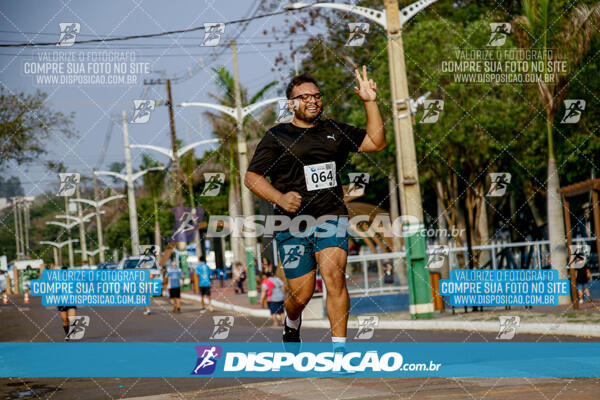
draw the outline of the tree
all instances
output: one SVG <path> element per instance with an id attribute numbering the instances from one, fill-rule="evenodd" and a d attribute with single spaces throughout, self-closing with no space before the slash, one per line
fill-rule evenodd
<path id="1" fill-rule="evenodd" d="M 543 74 L 538 82 L 538 90 L 539 100 L 546 114 L 547 162 L 547 214 L 552 267 L 558 270 L 560 279 L 567 279 L 567 258 L 565 242 L 564 217 L 562 203 L 558 190 L 560 186 L 557 164 L 555 156 L 553 135 L 556 114 L 567 94 L 574 71 L 585 59 L 589 52 L 592 39 L 597 36 L 600 23 L 600 2 L 590 7 L 583 3 L 573 6 L 570 2 L 543 0 L 523 0 L 523 15 L 515 19 L 521 29 L 517 31 L 517 37 L 524 47 L 544 49 L 544 67 Z M 565 74 L 548 70 L 547 50 L 552 48 L 555 52 L 557 60 L 569 60 L 569 71 Z M 568 303 L 569 299 L 563 296 L 560 303 Z"/>
<path id="2" fill-rule="evenodd" d="M 167 174 L 166 170 L 160 171 L 153 171 L 146 173 L 143 177 L 144 186 L 149 191 L 152 202 L 154 214 L 154 244 L 161 247 L 161 234 L 159 218 L 159 210 L 158 203 L 163 192 L 164 188 L 164 184 Z M 149 155 L 144 153 L 142 156 L 142 162 L 140 166 L 140 170 L 144 170 L 155 167 L 163 166 Z"/>
<path id="3" fill-rule="evenodd" d="M 231 117 L 222 113 L 204 112 L 213 127 L 213 133 L 221 139 L 219 150 L 215 154 L 214 162 L 220 164 L 229 179 L 229 216 L 235 216 L 242 215 L 241 209 L 239 172 L 236 151 L 237 140 L 236 135 L 236 121 Z M 211 93 L 210 97 L 220 104 L 230 107 L 235 107 L 234 88 L 234 80 L 231 74 L 223 67 L 213 69 L 216 83 L 220 90 L 218 94 Z M 259 139 L 268 128 L 263 122 L 273 113 L 263 109 L 257 118 L 249 114 L 243 121 L 244 129 L 248 143 L 248 156 L 251 157 L 258 143 Z M 278 82 L 272 81 L 259 90 L 252 97 L 248 93 L 248 89 L 240 87 L 242 105 L 248 105 L 260 100 Z M 232 237 L 232 250 L 237 261 L 241 260 L 244 253 L 242 242 L 239 238 Z"/>
<path id="4" fill-rule="evenodd" d="M 72 126 L 73 114 L 68 115 L 52 110 L 48 105 L 46 101 L 48 95 L 40 91 L 33 94 L 7 92 L 4 87 L 0 87 L 0 169 L 4 168 L 9 162 L 14 162 L 19 165 L 27 164 L 36 161 L 47 153 L 46 140 L 53 138 L 57 140 L 61 135 L 63 139 L 69 139 L 75 136 Z"/>
<path id="5" fill-rule="evenodd" d="M 5 180 L 4 178 L 0 176 L 0 197 L 8 198 L 18 196 L 23 196 L 24 192 L 20 179 L 17 177 L 13 176 Z"/>

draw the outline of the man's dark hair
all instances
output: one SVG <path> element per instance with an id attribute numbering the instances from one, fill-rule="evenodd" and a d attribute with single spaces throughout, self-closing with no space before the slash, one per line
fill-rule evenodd
<path id="1" fill-rule="evenodd" d="M 203 255 L 200 256 L 200 261 L 203 262 L 205 262 L 206 261 L 206 257 Z"/>
<path id="2" fill-rule="evenodd" d="M 291 94 L 293 90 L 294 87 L 307 82 L 312 83 L 318 87 L 319 85 L 316 79 L 310 75 L 305 73 L 303 73 L 292 78 L 286 89 L 286 95 L 287 99 L 291 99 Z"/>

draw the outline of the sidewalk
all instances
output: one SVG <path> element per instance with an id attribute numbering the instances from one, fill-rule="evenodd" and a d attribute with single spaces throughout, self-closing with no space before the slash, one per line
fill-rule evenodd
<path id="1" fill-rule="evenodd" d="M 270 316 L 268 309 L 264 309 L 258 304 L 250 304 L 246 287 L 244 294 L 236 294 L 232 285 L 232 281 L 225 281 L 223 289 L 220 287 L 220 283 L 217 281 L 212 281 L 213 285 L 211 288 L 211 298 L 213 306 L 218 309 L 238 312 L 252 316 L 269 318 Z M 201 300 L 199 294 L 195 294 L 191 291 L 181 293 L 181 298 L 200 302 Z M 258 300 L 260 300 L 260 289 L 258 292 Z"/>
<path id="2" fill-rule="evenodd" d="M 442 312 L 436 311 L 433 320 L 411 320 L 409 312 L 381 313 L 377 315 L 379 319 L 378 329 L 423 330 L 449 330 L 495 332 L 499 331 L 499 316 L 520 316 L 519 332 L 550 335 L 566 335 L 600 337 L 600 301 L 596 300 L 590 303 L 579 304 L 579 310 L 574 310 L 572 305 L 545 307 L 534 307 L 530 310 L 523 307 L 512 307 L 510 311 L 502 307 L 485 307 L 483 312 L 472 312 L 472 307 L 468 308 L 469 312 L 465 314 L 464 307 L 456 307 L 454 315 L 451 309 L 447 309 Z M 250 316 L 270 318 L 270 312 L 257 304 L 249 304 L 247 292 L 243 294 L 235 294 L 231 282 L 226 281 L 221 289 L 218 282 L 210 289 L 214 308 L 237 312 Z M 306 312 L 302 327 L 321 328 L 329 328 L 329 321 L 322 317 L 313 318 L 307 317 Z M 194 301 L 200 301 L 200 296 L 189 292 L 184 292 L 182 298 Z M 351 316 L 349 322 L 348 327 L 353 329 L 358 328 L 358 318 Z"/>

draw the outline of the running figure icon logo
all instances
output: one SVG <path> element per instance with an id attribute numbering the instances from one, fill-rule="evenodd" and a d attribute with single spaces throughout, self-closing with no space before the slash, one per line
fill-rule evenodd
<path id="1" fill-rule="evenodd" d="M 442 268 L 444 261 L 446 257 L 449 253 L 449 249 L 447 245 L 431 245 L 431 252 L 429 255 L 427 264 L 425 269 L 438 269 Z"/>
<path id="2" fill-rule="evenodd" d="M 234 316 L 213 316 L 214 328 L 212 333 L 209 339 L 220 340 L 227 339 L 229 335 L 230 331 L 233 327 L 234 323 Z"/>
<path id="3" fill-rule="evenodd" d="M 205 345 L 201 346 L 195 346 L 198 357 L 196 365 L 194 369 L 191 373 L 191 375 L 210 375 L 215 371 L 217 363 L 217 359 L 220 359 L 222 355 L 222 350 L 221 346 L 208 346 Z"/>
<path id="4" fill-rule="evenodd" d="M 198 224 L 203 220 L 204 210 L 202 207 L 175 207 L 173 210 L 175 218 L 175 226 L 172 234 L 168 242 L 177 241 L 193 241 L 197 233 Z"/>
<path id="5" fill-rule="evenodd" d="M 76 188 L 80 181 L 80 173 L 59 173 L 60 183 L 60 187 L 57 196 L 67 196 L 65 197 L 73 196 L 76 190 Z"/>
<path id="6" fill-rule="evenodd" d="M 77 36 L 80 32 L 80 23 L 59 23 L 60 35 L 59 39 L 56 45 L 64 47 L 72 46 L 75 42 Z"/>
<path id="7" fill-rule="evenodd" d="M 364 195 L 365 190 L 368 183 L 369 183 L 370 177 L 369 173 L 348 173 L 350 183 L 347 191 L 346 196 L 360 196 Z"/>
<path id="8" fill-rule="evenodd" d="M 225 23 L 204 23 L 204 27 L 205 31 L 204 38 L 201 46 L 216 46 L 219 44 L 221 37 L 225 31 Z"/>
<path id="9" fill-rule="evenodd" d="M 140 245 L 138 246 L 140 257 L 141 255 L 140 260 L 138 264 L 144 261 L 150 261 L 154 260 L 158 261 L 160 254 L 160 246 L 156 245 Z"/>
<path id="10" fill-rule="evenodd" d="M 354 47 L 359 47 L 363 45 L 366 37 L 366 34 L 369 33 L 370 27 L 370 23 L 348 23 L 349 36 L 347 42 L 346 40 L 345 46 Z"/>
<path id="11" fill-rule="evenodd" d="M 372 338 L 375 330 L 378 326 L 379 319 L 378 316 L 368 315 L 358 316 L 358 330 L 354 338 L 356 340 L 367 340 Z"/>
<path id="12" fill-rule="evenodd" d="M 304 245 L 282 245 L 284 253 L 282 260 L 282 264 L 284 268 L 289 269 L 294 269 L 298 267 L 302 256 L 304 253 Z"/>
<path id="13" fill-rule="evenodd" d="M 424 106 L 424 112 L 422 117 L 419 123 L 427 124 L 436 123 L 439 119 L 444 107 L 444 101 L 439 99 L 434 99 L 432 100 L 426 100 L 423 102 Z"/>
<path id="14" fill-rule="evenodd" d="M 586 101 L 582 99 L 568 99 L 564 100 L 565 108 L 565 114 L 561 120 L 561 124 L 573 124 L 578 123 L 581 117 L 582 113 L 585 109 L 586 105 Z"/>
<path id="15" fill-rule="evenodd" d="M 134 107 L 134 111 L 133 116 L 131 122 L 133 124 L 139 124 L 146 123 L 149 121 L 151 113 L 155 108 L 155 100 L 143 99 L 133 99 Z"/>
<path id="16" fill-rule="evenodd" d="M 520 325 L 520 316 L 499 316 L 500 327 L 498 335 L 496 339 L 510 340 L 515 336 L 517 329 Z"/>
<path id="17" fill-rule="evenodd" d="M 490 173 L 490 188 L 485 197 L 503 197 L 511 181 L 511 173 Z"/>
<path id="18" fill-rule="evenodd" d="M 591 251 L 591 246 L 586 244 L 577 244 L 569 246 L 569 255 L 570 253 L 568 267 L 570 268 L 579 269 L 583 268 L 587 264 Z"/>
<path id="19" fill-rule="evenodd" d="M 293 119 L 293 114 L 290 110 L 288 102 L 288 100 L 279 100 L 277 103 L 277 109 L 278 111 L 277 116 L 275 122 L 278 123 L 291 123 Z M 298 100 L 293 100 L 296 101 Z"/>
<path id="20" fill-rule="evenodd" d="M 66 339 L 73 340 L 79 340 L 83 338 L 85 333 L 86 328 L 89 327 L 90 317 L 88 316 L 69 316 L 69 330 L 67 336 L 66 334 Z"/>
<path id="21" fill-rule="evenodd" d="M 488 40 L 487 46 L 496 47 L 503 46 L 505 43 L 507 38 L 511 31 L 511 24 L 507 22 L 501 23 L 490 23 L 490 28 L 491 32 L 489 42 Z"/>
<path id="22" fill-rule="evenodd" d="M 219 194 L 220 190 L 224 183 L 225 179 L 225 173 L 204 173 L 205 185 L 203 190 L 200 195 L 203 196 L 216 196 Z"/>

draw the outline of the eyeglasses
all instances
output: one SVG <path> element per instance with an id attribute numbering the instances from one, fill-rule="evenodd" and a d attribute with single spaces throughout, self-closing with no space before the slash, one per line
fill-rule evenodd
<path id="1" fill-rule="evenodd" d="M 316 93 L 318 94 L 304 94 L 293 97 L 292 100 L 296 99 L 300 99 L 302 102 L 307 103 L 309 102 L 311 98 L 314 98 L 317 102 L 321 101 L 321 100 L 323 96 L 321 93 Z"/>

